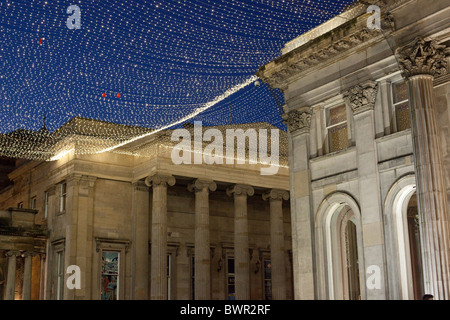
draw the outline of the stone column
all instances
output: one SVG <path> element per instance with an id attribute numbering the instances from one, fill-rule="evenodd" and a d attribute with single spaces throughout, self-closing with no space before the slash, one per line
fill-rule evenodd
<path id="1" fill-rule="evenodd" d="M 436 112 L 433 81 L 435 77 L 447 72 L 447 57 L 450 53 L 450 49 L 438 44 L 434 41 L 427 41 L 421 38 L 416 38 L 413 42 L 404 47 L 397 49 L 396 53 L 402 70 L 407 80 L 411 115 L 416 177 L 422 247 L 422 259 L 424 274 L 424 288 L 426 294 L 433 294 L 436 299 L 450 300 L 450 271 L 449 250 L 450 246 L 449 221 L 449 214 L 446 183 L 444 176 L 442 146 Z"/>
<path id="2" fill-rule="evenodd" d="M 282 116 L 288 126 L 290 178 L 292 243 L 293 259 L 293 277 L 294 299 L 299 300 L 311 300 L 315 299 L 316 293 L 314 280 L 313 231 L 313 216 L 310 199 L 312 194 L 311 192 L 310 153 L 310 135 L 312 111 L 310 107 L 304 107 L 290 112 Z"/>
<path id="3" fill-rule="evenodd" d="M 383 300 L 387 298 L 387 291 L 385 283 L 385 256 L 383 228 L 382 205 L 380 190 L 380 181 L 378 169 L 378 159 L 377 148 L 375 138 L 375 115 L 374 110 L 378 89 L 378 83 L 369 80 L 353 87 L 344 93 L 344 99 L 353 112 L 355 126 L 354 130 L 355 136 L 357 155 L 358 170 L 359 202 L 361 209 L 361 225 L 356 228 L 362 231 L 363 245 L 363 253 L 364 257 L 359 256 L 360 263 L 359 268 L 372 266 L 373 265 L 379 267 L 381 272 L 381 287 L 371 290 L 365 290 L 366 279 L 361 279 L 360 284 L 361 294 L 363 299 L 377 300 Z M 364 270 L 359 270 L 360 274 L 371 276 Z M 362 254 L 359 249 L 358 253 Z"/>
<path id="4" fill-rule="evenodd" d="M 246 185 L 236 185 L 227 189 L 227 195 L 231 196 L 234 193 L 234 252 L 235 274 L 235 296 L 236 300 L 250 300 L 250 262 L 249 249 L 248 228 L 247 205 L 247 196 L 251 196 L 255 193 L 253 187 Z"/>
<path id="5" fill-rule="evenodd" d="M 282 200 L 289 200 L 289 192 L 282 190 L 271 190 L 270 192 L 263 194 L 263 200 L 270 200 L 270 236 L 271 260 L 272 294 L 273 300 L 286 300 L 286 272 L 285 259 L 284 236 L 284 228 L 282 204 Z"/>
<path id="6" fill-rule="evenodd" d="M 139 181 L 132 184 L 132 223 L 133 227 L 132 236 L 132 243 L 133 249 L 132 253 L 133 267 L 133 281 L 134 289 L 132 292 L 132 298 L 135 300 L 147 300 L 149 296 L 148 294 L 149 282 L 148 276 L 149 264 L 148 254 L 149 250 L 148 246 L 149 240 L 149 188 L 145 185 L 144 181 Z"/>
<path id="7" fill-rule="evenodd" d="M 20 251 L 9 251 L 5 254 L 8 258 L 8 267 L 6 285 L 6 291 L 5 300 L 14 300 L 15 296 L 15 288 L 16 266 L 16 258 L 20 255 Z"/>
<path id="8" fill-rule="evenodd" d="M 94 245 L 93 227 L 94 221 L 94 206 L 95 184 L 97 177 L 77 174 L 72 174 L 66 178 L 67 186 L 66 211 L 66 241 L 64 257 L 64 264 L 66 267 L 70 265 L 77 265 L 81 271 L 81 288 L 76 290 L 64 290 L 64 300 L 90 300 L 92 297 L 92 275 L 93 269 L 92 265 Z M 67 281 L 68 274 L 64 274 L 64 281 Z"/>
<path id="9" fill-rule="evenodd" d="M 31 252 L 25 252 L 24 255 L 25 260 L 24 263 L 24 268 L 23 289 L 23 295 L 22 300 L 31 300 L 31 287 L 32 267 L 32 258 L 35 254 Z"/>
<path id="10" fill-rule="evenodd" d="M 204 180 L 198 179 L 193 183 L 188 185 L 188 190 L 192 192 L 195 191 L 195 251 L 194 255 L 195 259 L 195 300 L 210 300 L 211 296 L 211 272 L 210 261 L 211 257 L 210 248 L 209 203 L 209 191 L 215 191 L 217 187 L 216 183 L 211 180 Z"/>
<path id="11" fill-rule="evenodd" d="M 174 177 L 169 175 L 156 174 L 145 179 L 146 186 L 153 188 L 152 217 L 151 238 L 151 289 L 150 298 L 153 300 L 167 300 L 167 185 L 174 186 L 176 181 Z"/>

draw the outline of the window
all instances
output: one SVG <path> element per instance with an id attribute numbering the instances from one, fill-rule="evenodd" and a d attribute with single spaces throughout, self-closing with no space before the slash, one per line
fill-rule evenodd
<path id="1" fill-rule="evenodd" d="M 327 109 L 327 128 L 329 151 L 329 153 L 345 149 L 349 147 L 348 134 L 347 114 L 346 105 L 343 105 Z"/>
<path id="2" fill-rule="evenodd" d="M 392 122 L 394 126 L 394 132 L 398 132 L 410 129 L 411 125 L 410 115 L 407 86 L 405 81 L 400 81 L 392 84 L 393 113 L 394 118 Z"/>
<path id="3" fill-rule="evenodd" d="M 118 291 L 119 293 L 119 265 L 120 253 L 113 251 L 102 251 L 102 261 L 101 284 L 102 282 L 101 291 L 101 300 L 118 300 L 119 298 Z"/>
<path id="4" fill-rule="evenodd" d="M 56 254 L 56 268 L 57 272 L 56 291 L 56 300 L 61 300 L 63 299 L 64 287 L 64 252 L 62 251 L 57 251 Z"/>
<path id="5" fill-rule="evenodd" d="M 67 185 L 65 182 L 60 184 L 60 212 L 65 212 L 66 208 L 66 199 Z"/>
<path id="6" fill-rule="evenodd" d="M 48 218 L 49 204 L 49 193 L 47 192 L 45 192 L 44 197 L 44 218 Z"/>
<path id="7" fill-rule="evenodd" d="M 263 272 L 264 278 L 264 294 L 265 300 L 272 300 L 272 289 L 271 270 L 271 260 L 269 259 L 265 259 L 263 260 L 264 268 L 264 274 Z"/>
<path id="8" fill-rule="evenodd" d="M 17 208 L 22 209 L 23 207 L 23 202 L 19 202 L 17 205 Z"/>
<path id="9" fill-rule="evenodd" d="M 226 279 L 227 283 L 227 300 L 235 300 L 235 272 L 234 257 L 227 257 L 227 275 Z"/>
<path id="10" fill-rule="evenodd" d="M 38 198 L 34 197 L 31 199 L 31 203 L 30 206 L 32 210 L 33 208 L 33 210 L 37 208 L 37 199 Z"/>
<path id="11" fill-rule="evenodd" d="M 167 298 L 168 300 L 172 300 L 172 289 L 171 291 L 172 283 L 172 254 L 168 254 L 167 257 Z"/>
<path id="12" fill-rule="evenodd" d="M 192 300 L 195 300 L 195 256 L 193 255 L 191 255 L 191 294 Z"/>

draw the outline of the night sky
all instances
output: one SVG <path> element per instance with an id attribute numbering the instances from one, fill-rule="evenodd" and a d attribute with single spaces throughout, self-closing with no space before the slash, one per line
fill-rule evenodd
<path id="1" fill-rule="evenodd" d="M 42 127 L 45 115 L 48 130 L 52 131 L 76 116 L 150 128 L 162 128 L 183 119 L 232 88 L 251 79 L 259 67 L 278 57 L 285 43 L 340 13 L 353 0 L 240 0 L 212 1 L 208 0 L 114 1 L 92 0 L 69 1 L 63 0 L 0 0 L 0 133 L 6 133 L 20 128 L 36 130 Z M 220 125 L 229 123 L 229 106 L 231 106 L 231 123 L 269 122 L 283 129 L 281 112 L 276 103 L 283 104 L 282 93 L 274 89 L 275 100 L 265 83 L 258 87 L 252 83 L 212 106 L 189 121 L 203 121 L 204 125 Z M 72 15 L 65 12 L 70 5 L 77 5 L 81 10 L 81 29 L 67 28 L 67 19 Z"/>

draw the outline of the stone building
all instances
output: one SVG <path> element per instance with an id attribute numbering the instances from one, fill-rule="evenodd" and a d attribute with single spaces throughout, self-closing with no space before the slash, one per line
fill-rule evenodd
<path id="1" fill-rule="evenodd" d="M 369 3 L 378 6 L 380 15 L 361 0 L 338 16 L 286 44 L 282 56 L 259 69 L 258 76 L 273 87 L 282 89 L 285 96 L 285 119 L 288 126 L 293 251 L 294 299 L 420 299 L 425 294 L 431 294 L 437 299 L 450 299 L 449 248 L 450 142 L 450 76 L 447 72 L 450 52 L 450 8 L 448 0 L 383 0 Z"/>
<path id="2" fill-rule="evenodd" d="M 0 297 L 6 299 L 177 299 L 216 300 L 239 299 L 292 299 L 292 270 L 289 195 L 289 171 L 286 161 L 281 161 L 276 175 L 260 175 L 261 164 L 174 164 L 171 157 L 174 144 L 171 139 L 171 131 L 162 131 L 124 143 L 116 137 L 131 137 L 149 130 L 78 118 L 74 118 L 52 134 L 48 133 L 46 150 L 56 150 L 58 154 L 49 161 L 21 161 L 14 169 L 7 172 L 11 184 L 0 193 L 0 232 Z M 275 129 L 267 123 L 214 127 L 221 132 L 238 128 Z M 80 267 L 80 288 L 71 289 L 66 285 L 73 273 L 69 266 Z M 280 144 L 287 147 L 287 135 L 282 131 Z M 190 133 L 196 128 L 188 127 Z"/>

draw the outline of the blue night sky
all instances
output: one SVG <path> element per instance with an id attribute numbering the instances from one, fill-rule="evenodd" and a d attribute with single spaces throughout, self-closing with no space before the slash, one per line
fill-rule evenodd
<path id="1" fill-rule="evenodd" d="M 47 127 L 52 131 L 74 117 L 78 116 L 124 124 L 156 128 L 168 125 L 181 119 L 254 75 L 258 68 L 279 56 L 285 43 L 338 14 L 354 0 L 237 0 L 215 1 L 205 0 L 115 1 L 93 0 L 0 0 L 0 133 L 6 133 L 19 128 L 38 130 L 43 125 L 43 117 L 47 116 Z M 283 129 L 280 110 L 266 85 L 258 87 L 251 84 L 194 118 L 206 125 L 220 125 L 229 123 L 229 104 L 231 104 L 232 123 L 269 122 Z M 81 10 L 81 29 L 68 29 L 66 23 L 68 17 L 67 8 L 75 3 Z M 280 91 L 273 91 L 281 105 L 284 99 Z"/>

